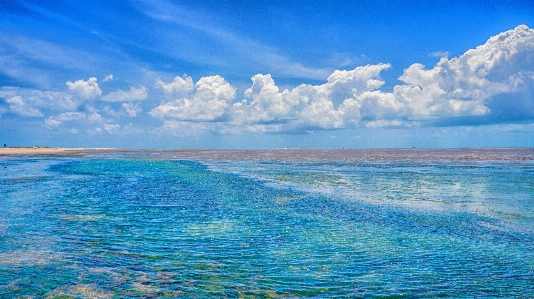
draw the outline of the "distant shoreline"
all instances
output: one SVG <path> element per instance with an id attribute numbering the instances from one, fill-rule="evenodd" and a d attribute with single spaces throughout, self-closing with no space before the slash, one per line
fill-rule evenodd
<path id="1" fill-rule="evenodd" d="M 61 148 L 39 147 L 5 147 L 0 149 L 0 156 L 9 155 L 48 155 L 76 153 L 89 152 L 96 152 L 104 150 L 109 150 L 114 151 L 119 149 L 109 149 L 87 148 Z"/>
<path id="2" fill-rule="evenodd" d="M 117 154 L 131 157 L 157 159 L 223 160 L 247 160 L 285 162 L 330 162 L 351 163 L 394 160 L 401 161 L 421 162 L 434 161 L 438 162 L 453 161 L 473 162 L 478 161 L 513 161 L 534 162 L 534 148 L 458 148 L 436 149 L 411 148 L 391 149 L 263 149 L 175 149 L 169 150 L 147 149 L 92 148 L 69 148 L 25 147 L 11 148 L 0 148 L 0 157 L 5 156 L 87 156 L 113 155 Z"/>

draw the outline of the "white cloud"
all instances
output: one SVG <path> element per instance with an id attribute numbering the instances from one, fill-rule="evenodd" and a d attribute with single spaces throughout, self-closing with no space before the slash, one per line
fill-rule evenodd
<path id="1" fill-rule="evenodd" d="M 70 90 L 75 92 L 81 96 L 87 99 L 96 97 L 102 95 L 102 92 L 98 85 L 96 77 L 91 77 L 86 81 L 82 79 L 75 81 L 76 82 L 67 81 L 66 84 Z"/>
<path id="2" fill-rule="evenodd" d="M 115 134 L 119 131 L 121 126 L 118 124 L 104 124 L 104 129 L 107 133 L 111 134 Z"/>
<path id="3" fill-rule="evenodd" d="M 291 90 L 287 89 L 281 92 L 270 75 L 257 75 L 252 78 L 253 86 L 245 91 L 245 99 L 233 105 L 232 115 L 234 124 L 246 126 L 247 131 L 265 131 L 274 130 L 278 131 L 291 130 L 330 129 L 341 128 L 358 123 L 360 118 L 360 109 L 362 105 L 358 96 L 374 91 L 385 83 L 379 77 L 380 71 L 390 67 L 386 64 L 362 66 L 350 71 L 335 71 L 323 85 L 301 85 Z"/>
<path id="4" fill-rule="evenodd" d="M 87 133 L 91 135 L 95 135 L 103 133 L 102 132 L 102 128 L 98 127 L 94 128 L 91 128 L 86 130 Z"/>
<path id="5" fill-rule="evenodd" d="M 197 82 L 191 96 L 177 99 L 160 105 L 148 113 L 154 117 L 169 120 L 196 121 L 214 121 L 220 119 L 226 112 L 226 110 L 230 103 L 235 97 L 235 88 L 233 87 L 221 77 L 217 76 L 204 77 Z"/>
<path id="6" fill-rule="evenodd" d="M 105 121 L 105 120 L 99 113 L 95 112 L 90 112 L 92 113 L 87 114 L 87 119 L 89 122 L 96 123 L 100 123 Z"/>
<path id="7" fill-rule="evenodd" d="M 139 103 L 125 102 L 126 103 L 122 103 L 119 110 L 115 110 L 111 107 L 108 105 L 104 107 L 101 111 L 105 113 L 107 115 L 113 118 L 119 118 L 123 116 L 134 117 L 138 116 L 139 113 L 143 111 L 142 107 Z"/>
<path id="8" fill-rule="evenodd" d="M 178 76 L 168 83 L 157 79 L 154 87 L 161 89 L 163 100 L 158 106 L 149 108 L 151 116 L 162 120 L 164 126 L 159 129 L 178 136 L 199 134 L 210 131 L 222 133 L 257 132 L 289 132 L 298 133 L 325 129 L 428 126 L 444 123 L 454 125 L 456 120 L 484 119 L 484 123 L 492 123 L 534 120 L 534 47 L 534 30 L 523 25 L 492 37 L 484 44 L 456 57 L 449 58 L 446 53 L 438 53 L 439 61 L 429 69 L 417 62 L 405 69 L 399 79 L 403 82 L 388 91 L 381 90 L 385 83 L 379 75 L 390 68 L 390 64 L 380 64 L 361 66 L 351 70 L 337 70 L 331 73 L 324 84 L 315 85 L 305 84 L 282 90 L 270 74 L 258 74 L 252 77 L 252 85 L 244 91 L 243 97 L 236 100 L 236 88 L 219 75 L 203 77 L 195 84 L 189 75 Z M 137 117 L 143 110 L 139 101 L 149 99 L 148 89 L 142 85 L 124 91 L 120 89 L 102 96 L 101 100 L 109 103 L 96 102 L 94 107 L 81 107 L 85 101 L 103 95 L 94 76 L 86 80 L 68 81 L 66 85 L 70 91 L 58 92 L 27 89 L 12 87 L 0 87 L 0 111 L 27 117 L 43 117 L 48 126 L 57 127 L 66 122 L 75 122 L 82 132 L 92 126 L 89 131 L 115 133 L 126 129 L 123 123 L 116 123 L 120 117 Z M 110 74 L 101 81 L 106 82 L 114 77 Z M 145 81 L 153 81 L 158 77 L 154 75 Z M 151 101 L 145 101 L 142 106 L 148 107 Z"/>
<path id="9" fill-rule="evenodd" d="M 414 64 L 407 68 L 399 79 L 406 84 L 395 86 L 392 92 L 384 92 L 378 89 L 385 83 L 379 77 L 380 72 L 388 68 L 388 64 L 369 65 L 349 71 L 334 71 L 325 84 L 316 86 L 302 85 L 290 90 L 279 91 L 270 75 L 257 75 L 252 78 L 253 86 L 246 90 L 244 100 L 233 105 L 233 118 L 234 124 L 244 125 L 248 131 L 263 130 L 289 131 L 298 130 L 304 131 L 314 128 L 326 129 L 358 126 L 373 127 L 392 127 L 422 125 L 443 119 L 469 116 L 473 117 L 489 115 L 491 120 L 492 107 L 502 109 L 494 114 L 518 113 L 522 116 L 534 117 L 534 103 L 530 96 L 534 82 L 531 71 L 534 67 L 534 31 L 525 26 L 519 26 L 514 29 L 490 38 L 486 43 L 457 57 L 450 59 L 443 53 L 438 63 L 432 69 L 426 69 L 420 64 Z M 526 112 L 508 111 L 514 108 L 514 104 L 531 110 Z M 503 97 L 499 95 L 514 95 Z"/>
<path id="10" fill-rule="evenodd" d="M 138 113 L 142 112 L 142 108 L 139 104 L 129 103 L 123 103 L 122 106 L 128 116 L 132 117 L 136 117 Z"/>
<path id="11" fill-rule="evenodd" d="M 172 83 L 157 82 L 167 95 L 173 92 L 186 93 L 190 95 L 160 105 L 149 112 L 153 117 L 178 121 L 202 121 L 225 120 L 224 126 L 213 126 L 202 129 L 218 130 L 223 133 L 236 133 L 241 131 L 258 132 L 304 132 L 317 129 L 332 129 L 356 127 L 400 127 L 430 125 L 439 120 L 463 117 L 476 117 L 492 115 L 492 108 L 509 109 L 502 101 L 514 101 L 527 107 L 534 107 L 533 101 L 528 92 L 521 98 L 520 90 L 532 91 L 534 62 L 534 31 L 525 26 L 520 26 L 490 38 L 486 43 L 450 60 L 443 52 L 438 63 L 430 70 L 419 64 L 414 64 L 407 68 L 399 79 L 405 83 L 394 87 L 390 93 L 379 90 L 385 83 L 380 77 L 380 73 L 389 68 L 389 63 L 363 66 L 347 71 L 334 71 L 323 85 L 303 85 L 281 91 L 271 76 L 259 74 L 252 77 L 252 86 L 244 91 L 244 99 L 229 105 L 235 94 L 235 89 L 219 76 L 202 78 L 193 89 L 191 77 L 176 77 Z M 534 119 L 534 108 L 530 109 L 529 116 Z M 513 97 L 496 97 L 504 94 L 513 94 Z M 496 113 L 508 113 L 503 110 Z"/>
<path id="12" fill-rule="evenodd" d="M 532 80 L 528 76 L 528 71 L 534 68 L 534 30 L 522 25 L 512 30 L 504 32 L 492 37 L 484 44 L 457 57 L 450 59 L 444 56 L 432 69 L 426 69 L 420 64 L 414 64 L 407 68 L 399 79 L 407 84 L 395 86 L 394 95 L 396 100 L 403 106 L 405 115 L 413 119 L 439 118 L 448 116 L 481 115 L 489 114 L 491 110 L 488 106 L 488 100 L 497 95 L 501 94 L 518 92 L 521 88 L 531 88 Z"/>
<path id="13" fill-rule="evenodd" d="M 72 95 L 62 92 L 45 91 L 13 87 L 0 87 L 0 98 L 4 98 L 9 112 L 23 116 L 43 116 L 45 110 L 56 111 L 63 111 L 74 110 L 81 104 L 81 100 L 75 99 Z"/>
<path id="14" fill-rule="evenodd" d="M 233 105 L 233 109 L 234 121 L 241 124 L 278 122 L 283 122 L 288 121 L 294 117 L 295 106 L 299 105 L 299 99 L 295 102 L 288 100 L 279 93 L 279 89 L 275 84 L 270 74 L 264 75 L 258 74 L 251 78 L 253 83 L 251 88 L 245 90 L 245 100 Z"/>
<path id="15" fill-rule="evenodd" d="M 164 124 L 153 132 L 160 134 L 173 136 L 178 137 L 186 137 L 197 136 L 202 134 L 208 131 L 217 131 L 218 127 L 215 123 L 199 122 L 195 122 L 175 120 L 164 120 Z"/>
<path id="16" fill-rule="evenodd" d="M 488 116 L 487 122 L 500 122 L 504 114 L 508 121 L 511 116 L 534 118 L 534 101 L 531 96 L 534 85 L 532 70 L 534 66 L 534 30 L 522 25 L 493 37 L 484 44 L 457 57 L 450 59 L 443 53 L 438 63 L 432 69 L 426 69 L 422 64 L 414 64 L 407 68 L 399 79 L 406 84 L 395 86 L 392 92 L 384 92 L 379 89 L 385 82 L 380 79 L 380 72 L 390 67 L 389 64 L 368 65 L 348 71 L 334 71 L 323 85 L 301 85 L 290 90 L 279 91 L 270 75 L 257 75 L 252 78 L 253 86 L 245 91 L 245 99 L 232 105 L 231 116 L 233 127 L 225 130 L 234 132 L 238 130 L 257 131 L 306 131 L 312 129 L 329 129 L 355 127 L 390 127 L 431 125 L 436 121 L 447 119 L 454 122 L 454 118 Z"/>
<path id="17" fill-rule="evenodd" d="M 20 96 L 12 96 L 14 97 L 7 98 L 6 101 L 8 103 L 10 111 L 21 116 L 36 117 L 41 117 L 43 116 L 42 112 L 32 107 L 23 101 L 22 97 Z"/>
<path id="18" fill-rule="evenodd" d="M 336 70 L 329 76 L 326 84 L 319 87 L 329 94 L 333 102 L 338 105 L 342 103 L 345 99 L 352 98 L 366 92 L 375 90 L 381 87 L 385 82 L 379 79 L 380 72 L 391 67 L 389 64 L 378 64 L 376 65 L 370 65 L 358 67 L 353 70 L 347 71 Z"/>
<path id="19" fill-rule="evenodd" d="M 113 110 L 109 105 L 108 105 L 103 108 L 102 107 L 102 112 L 103 112 L 107 115 L 113 117 L 120 117 L 121 115 L 122 114 L 118 111 Z"/>
<path id="20" fill-rule="evenodd" d="M 120 89 L 103 96 L 102 101 L 113 102 L 140 101 L 145 100 L 148 96 L 147 88 L 143 86 L 139 87 L 140 88 L 130 87 L 130 91 L 124 91 Z"/>
<path id="21" fill-rule="evenodd" d="M 110 74 L 106 76 L 105 77 L 102 81 L 102 82 L 106 82 L 114 80 L 113 79 L 113 74 Z"/>
<path id="22" fill-rule="evenodd" d="M 45 121 L 46 124 L 53 127 L 57 127 L 63 123 L 63 122 L 67 122 L 72 121 L 84 119 L 86 118 L 86 113 L 78 112 L 66 112 L 58 115 L 54 115 L 47 118 Z"/>
<path id="23" fill-rule="evenodd" d="M 182 77 L 176 76 L 173 81 L 169 83 L 165 83 L 160 79 L 158 79 L 155 85 L 157 88 L 161 88 L 167 96 L 185 97 L 190 92 L 194 90 L 194 84 L 192 78 L 189 76 L 185 75 Z"/>
<path id="24" fill-rule="evenodd" d="M 64 123 L 69 122 L 74 122 L 80 124 L 97 124 L 108 123 L 109 121 L 101 116 L 94 108 L 90 107 L 86 107 L 87 112 L 66 112 L 51 116 L 45 119 L 45 124 L 51 127 L 58 127 Z"/>
<path id="25" fill-rule="evenodd" d="M 370 128 L 374 128 L 393 127 L 406 127 L 407 125 L 406 123 L 401 121 L 395 120 L 390 121 L 386 120 L 379 120 L 375 121 L 371 121 L 365 124 L 365 127 Z"/>

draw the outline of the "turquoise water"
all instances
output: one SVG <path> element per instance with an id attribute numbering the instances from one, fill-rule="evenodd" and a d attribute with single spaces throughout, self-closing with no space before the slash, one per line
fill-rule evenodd
<path id="1" fill-rule="evenodd" d="M 112 155 L 87 158 L 50 158 L 12 157 L 0 159 L 0 298 L 304 298 L 496 298 L 528 298 L 534 296 L 534 165 L 484 162 L 467 164 L 441 163 L 365 163 L 357 164 L 301 162 L 287 163 L 252 161 L 189 161 Z"/>

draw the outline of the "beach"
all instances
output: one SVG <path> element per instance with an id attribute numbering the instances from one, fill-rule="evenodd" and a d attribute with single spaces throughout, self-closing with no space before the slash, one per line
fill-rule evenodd
<path id="1" fill-rule="evenodd" d="M 56 155 L 75 154 L 85 152 L 96 152 L 105 150 L 107 149 L 101 149 L 93 148 L 89 149 L 83 148 L 61 148 L 39 147 L 4 147 L 0 149 L 0 156 L 26 155 Z"/>

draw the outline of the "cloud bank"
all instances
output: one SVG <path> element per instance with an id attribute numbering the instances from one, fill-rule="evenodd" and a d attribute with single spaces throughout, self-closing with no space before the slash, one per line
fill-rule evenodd
<path id="1" fill-rule="evenodd" d="M 231 101 L 235 99 L 236 91 L 226 80 L 218 76 L 203 77 L 192 87 L 192 78 L 187 76 L 183 78 L 176 77 L 173 82 L 166 84 L 159 80 L 157 84 L 168 94 L 173 92 L 186 93 L 189 95 L 160 105 L 149 112 L 151 116 L 162 119 L 168 119 L 186 121 L 215 121 L 220 119 L 227 113 L 227 109 Z"/>
<path id="2" fill-rule="evenodd" d="M 101 132 L 116 133 L 128 122 L 142 116 L 164 123 L 157 131 L 169 131 L 175 134 L 193 135 L 208 131 L 223 134 L 237 134 L 242 132 L 305 133 L 309 131 L 354 128 L 443 126 L 534 122 L 534 31 L 523 24 L 513 29 L 489 38 L 487 42 L 456 57 L 449 58 L 445 52 L 431 69 L 417 62 L 409 66 L 398 79 L 402 82 L 388 91 L 381 90 L 385 83 L 379 74 L 392 66 L 388 63 L 360 66 L 350 70 L 336 70 L 320 85 L 303 84 L 282 91 L 270 74 L 258 74 L 251 77 L 252 85 L 238 96 L 237 89 L 219 75 L 202 77 L 195 83 L 190 75 L 177 76 L 168 83 L 160 79 L 150 82 L 142 82 L 126 91 L 120 89 L 103 93 L 95 77 L 66 82 L 67 91 L 43 91 L 10 87 L 0 87 L 0 113 L 29 118 L 42 118 L 50 128 L 56 128 L 68 123 L 74 123 L 97 126 Z M 113 76 L 108 74 L 102 82 L 112 81 Z M 143 85 L 154 87 L 151 91 Z"/>
<path id="3" fill-rule="evenodd" d="M 214 130 L 236 133 L 240 131 L 261 132 L 306 132 L 311 130 L 362 127 L 398 127 L 443 125 L 445 120 L 451 125 L 468 120 L 474 124 L 482 120 L 486 123 L 495 123 L 526 120 L 534 120 L 534 100 L 531 96 L 534 80 L 534 31 L 523 24 L 514 29 L 491 37 L 486 43 L 459 56 L 450 59 L 444 55 L 432 69 L 417 63 L 407 68 L 399 78 L 404 84 L 396 85 L 390 93 L 379 90 L 385 82 L 379 77 L 382 71 L 389 68 L 389 63 L 363 66 L 347 71 L 335 71 L 328 78 L 326 83 L 321 85 L 303 85 L 281 91 L 270 74 L 259 74 L 252 77 L 252 86 L 244 92 L 244 98 L 229 104 L 233 99 L 233 92 L 227 92 L 222 100 L 216 94 L 207 94 L 202 97 L 184 98 L 164 103 L 150 111 L 151 116 L 165 120 L 220 121 L 227 125 L 214 125 Z M 191 77 L 178 78 L 170 84 L 158 83 L 168 92 L 172 90 L 193 91 Z M 198 85 L 210 77 L 199 79 Z"/>

